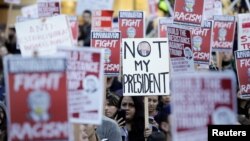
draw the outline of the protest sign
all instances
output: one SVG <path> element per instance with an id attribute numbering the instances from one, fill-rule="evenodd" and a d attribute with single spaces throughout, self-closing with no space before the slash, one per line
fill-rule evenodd
<path id="1" fill-rule="evenodd" d="M 175 0 L 174 11 L 174 23 L 178 23 L 188 25 L 200 26 L 202 22 L 203 18 L 204 0 Z"/>
<path id="2" fill-rule="evenodd" d="M 39 17 L 46 17 L 60 15 L 61 11 L 61 0 L 37 0 L 38 14 Z"/>
<path id="3" fill-rule="evenodd" d="M 30 140 L 34 141 L 49 140 L 68 140 L 68 119 L 67 96 L 67 86 L 66 79 L 67 81 L 66 68 L 66 59 L 61 57 L 41 58 L 22 57 L 18 55 L 12 55 L 4 58 L 5 77 L 7 97 L 8 111 L 8 135 L 9 141 L 19 141 Z"/>
<path id="4" fill-rule="evenodd" d="M 192 41 L 191 40 L 191 34 L 190 29 L 187 28 L 182 26 L 174 25 L 168 25 L 167 29 L 169 44 L 169 48 L 171 67 L 171 71 L 172 73 L 185 72 L 194 72 L 194 60 L 193 53 L 191 45 Z"/>
<path id="5" fill-rule="evenodd" d="M 222 15 L 215 15 L 213 18 L 214 21 L 213 32 L 212 50 L 215 51 L 223 52 L 227 51 L 228 52 L 232 52 L 233 48 L 234 39 L 235 33 L 236 21 L 234 16 Z"/>
<path id="6" fill-rule="evenodd" d="M 214 15 L 223 15 L 222 8 L 222 4 L 221 0 L 205 0 L 204 3 L 205 1 L 204 8 L 204 20 L 212 20 Z"/>
<path id="7" fill-rule="evenodd" d="M 36 51 L 37 51 L 39 55 L 43 56 L 48 55 L 54 55 L 56 52 L 57 46 L 72 46 L 73 44 L 71 32 L 68 23 L 66 16 L 62 15 L 57 16 L 49 17 L 45 19 L 39 19 L 31 20 L 23 22 L 16 23 L 15 25 L 17 37 L 19 43 L 22 56 L 32 56 L 35 50 Z"/>
<path id="8" fill-rule="evenodd" d="M 151 17 L 157 17 L 158 7 L 157 0 L 148 0 L 148 5 L 149 13 Z"/>
<path id="9" fill-rule="evenodd" d="M 69 113 L 69 121 L 73 123 L 99 124 L 101 124 L 103 105 L 103 97 L 104 91 L 103 82 L 103 49 L 87 48 L 71 48 L 61 47 L 57 49 L 61 53 L 65 54 L 67 57 L 67 65 L 68 87 Z"/>
<path id="10" fill-rule="evenodd" d="M 14 4 L 20 4 L 21 0 L 4 0 L 5 3 Z"/>
<path id="11" fill-rule="evenodd" d="M 166 39 L 160 38 L 145 38 L 131 39 L 127 38 L 122 40 L 122 59 L 123 65 L 122 63 L 123 73 L 122 77 L 123 79 L 123 96 L 133 96 L 154 95 L 170 95 L 169 88 L 169 59 L 168 44 Z"/>
<path id="12" fill-rule="evenodd" d="M 112 30 L 113 16 L 113 12 L 115 11 L 111 10 L 94 10 L 92 16 L 92 23 L 91 30 L 95 30 L 100 31 L 104 30 L 105 31 L 110 31 Z"/>
<path id="13" fill-rule="evenodd" d="M 250 50 L 244 50 L 240 51 L 235 51 L 236 66 L 238 79 L 240 89 L 241 93 L 240 97 L 243 98 L 250 98 Z"/>
<path id="14" fill-rule="evenodd" d="M 212 35 L 212 28 L 213 24 L 212 21 L 204 21 L 203 25 L 200 27 L 191 27 L 192 43 L 193 52 L 194 56 L 194 63 L 200 65 L 202 64 L 208 66 L 205 68 L 208 68 L 210 61 L 210 56 L 212 48 L 211 49 Z"/>
<path id="15" fill-rule="evenodd" d="M 246 14 L 238 14 L 238 29 L 237 27 L 238 31 L 238 50 L 246 50 L 250 49 L 250 38 L 249 40 L 250 34 L 250 14 L 248 13 L 244 13 Z"/>
<path id="16" fill-rule="evenodd" d="M 143 38 L 145 34 L 145 19 L 144 12 L 142 11 L 119 11 L 118 21 L 119 23 L 119 29 L 121 32 L 122 39 L 123 38 Z"/>
<path id="17" fill-rule="evenodd" d="M 91 47 L 100 48 L 104 48 L 104 70 L 106 75 L 113 76 L 118 76 L 120 72 L 120 52 L 121 36 L 120 32 L 114 32 L 96 31 L 92 31 L 91 34 Z"/>
<path id="18" fill-rule="evenodd" d="M 37 4 L 33 4 L 33 5 L 26 6 L 21 8 L 22 17 L 23 16 L 25 17 L 38 18 L 38 8 Z"/>
<path id="19" fill-rule="evenodd" d="M 102 9 L 108 10 L 112 10 L 113 8 L 114 0 L 77 0 L 76 14 L 78 15 L 82 15 L 83 11 L 86 10 L 91 10 L 89 11 L 98 10 L 104 10 Z"/>
<path id="20" fill-rule="evenodd" d="M 237 115 L 236 92 L 236 85 L 235 76 L 233 72 L 199 72 L 190 74 L 191 73 L 176 74 L 172 76 L 171 80 L 171 93 L 172 95 L 171 100 L 173 109 L 171 110 L 172 114 L 171 116 L 172 122 L 171 124 L 173 141 L 192 141 L 196 140 L 203 141 L 208 141 L 208 130 L 207 132 L 208 125 L 237 125 Z"/>
<path id="21" fill-rule="evenodd" d="M 158 37 L 165 38 L 163 37 L 167 37 L 167 26 L 168 24 L 172 24 L 173 22 L 173 17 L 162 17 L 158 19 Z"/>
<path id="22" fill-rule="evenodd" d="M 77 16 L 67 16 L 69 25 L 70 25 L 71 33 L 73 40 L 74 45 L 77 45 L 78 41 L 79 24 L 78 23 Z"/>

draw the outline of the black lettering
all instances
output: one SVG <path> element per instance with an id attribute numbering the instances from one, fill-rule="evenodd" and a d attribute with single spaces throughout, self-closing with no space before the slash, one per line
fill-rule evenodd
<path id="1" fill-rule="evenodd" d="M 133 40 L 133 52 L 131 49 L 127 43 L 128 42 L 124 42 L 124 59 L 126 59 L 127 53 L 127 47 L 129 51 L 134 58 L 135 58 L 135 44 Z"/>
<path id="2" fill-rule="evenodd" d="M 153 43 L 157 43 L 158 45 L 159 54 L 159 58 L 161 58 L 161 43 L 167 43 L 167 41 L 153 41 Z"/>

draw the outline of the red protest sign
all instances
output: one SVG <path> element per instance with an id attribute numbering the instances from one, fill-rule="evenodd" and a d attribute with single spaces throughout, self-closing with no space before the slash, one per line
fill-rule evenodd
<path id="1" fill-rule="evenodd" d="M 241 51 L 235 51 L 236 64 L 238 80 L 241 92 L 240 98 L 250 98 L 250 50 L 243 50 Z"/>
<path id="2" fill-rule="evenodd" d="M 119 29 L 121 32 L 122 38 L 143 38 L 145 34 L 144 31 L 145 25 L 144 12 L 142 11 L 119 11 L 119 15 L 118 19 L 119 25 Z"/>
<path id="3" fill-rule="evenodd" d="M 233 16 L 221 15 L 218 15 L 214 16 L 213 36 L 212 49 L 214 51 L 221 51 L 221 52 L 225 51 L 232 52 L 234 39 L 236 23 L 235 17 Z"/>
<path id="4" fill-rule="evenodd" d="M 92 31 L 91 34 L 91 46 L 94 47 L 99 48 L 103 48 L 105 49 L 104 54 L 104 70 L 106 75 L 118 75 L 120 71 L 120 50 L 121 36 L 120 32 L 106 32 Z"/>
<path id="5" fill-rule="evenodd" d="M 110 31 L 112 30 L 113 12 L 115 11 L 111 10 L 95 10 L 93 11 L 92 20 L 92 24 L 91 29 L 93 30 L 97 30 L 101 31 L 102 30 L 106 31 Z"/>
<path id="6" fill-rule="evenodd" d="M 212 34 L 212 21 L 204 21 L 204 25 L 201 27 L 191 27 L 192 41 L 192 46 L 194 54 L 194 63 L 199 64 L 204 64 L 207 66 L 209 65 L 210 59 L 211 48 Z"/>
<path id="7" fill-rule="evenodd" d="M 193 74 L 183 74 L 173 75 L 172 78 L 171 88 L 173 97 L 171 98 L 173 106 L 172 118 L 172 132 L 173 138 L 179 141 L 204 140 L 204 141 L 208 139 L 207 128 L 208 125 L 230 125 L 237 124 L 236 99 L 235 78 L 233 72 L 201 72 Z"/>
<path id="8" fill-rule="evenodd" d="M 161 17 L 160 19 L 159 17 L 158 24 L 158 37 L 163 37 L 161 38 L 167 37 L 167 26 L 168 24 L 172 24 L 173 22 L 173 18 L 171 17 Z"/>
<path id="9" fill-rule="evenodd" d="M 9 56 L 4 58 L 7 87 L 8 97 L 7 96 L 8 108 L 9 121 L 8 128 L 9 132 L 8 136 L 10 141 L 16 141 L 31 140 L 35 141 L 44 140 L 68 140 L 68 120 L 67 97 L 67 87 L 66 83 L 67 79 L 66 70 L 66 59 L 62 58 L 22 58 L 19 56 Z"/>
<path id="10" fill-rule="evenodd" d="M 201 25 L 203 17 L 204 0 L 175 0 L 174 17 L 174 22 L 176 23 L 196 25 L 197 26 Z"/>

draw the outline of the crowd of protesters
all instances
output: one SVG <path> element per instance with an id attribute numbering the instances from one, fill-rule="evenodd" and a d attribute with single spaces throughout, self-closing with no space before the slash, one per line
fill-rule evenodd
<path id="1" fill-rule="evenodd" d="M 102 125 L 98 126 L 83 125 L 79 126 L 80 138 L 82 138 L 78 140 L 101 141 L 145 141 L 146 138 L 149 141 L 171 141 L 171 104 L 170 106 L 171 96 L 148 96 L 149 124 L 148 128 L 144 126 L 145 121 L 144 104 L 143 97 L 135 96 L 122 96 L 122 85 L 120 77 L 111 77 L 107 78 L 104 113 Z M 16 47 L 16 39 L 15 28 L 11 27 L 8 32 L 8 37 L 4 36 L 4 31 L 1 31 L 0 36 L 0 55 L 1 59 L 0 64 L 0 101 L 0 140 L 7 140 L 7 121 L 5 95 L 5 89 L 2 59 L 6 54 L 20 54 L 20 51 Z M 78 36 L 79 46 L 90 47 L 91 18 L 91 11 L 87 10 L 83 12 L 84 25 L 79 26 L 79 38 Z M 238 124 L 245 125 L 250 125 L 250 100 L 245 99 L 241 99 L 238 97 Z M 222 62 L 221 68 L 215 64 L 210 65 L 209 71 L 220 71 L 233 70 L 237 77 L 234 57 L 234 53 L 222 53 Z M 152 21 L 147 30 L 148 35 L 152 29 L 153 31 L 158 27 L 154 27 Z M 235 37 L 234 50 L 237 50 L 237 37 Z M 216 57 L 215 51 L 212 56 Z M 241 93 L 238 89 L 238 95 Z M 242 11 L 241 7 L 238 11 Z"/>

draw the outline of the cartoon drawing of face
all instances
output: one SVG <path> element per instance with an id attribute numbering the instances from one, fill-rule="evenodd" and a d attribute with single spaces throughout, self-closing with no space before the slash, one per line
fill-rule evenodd
<path id="1" fill-rule="evenodd" d="M 47 92 L 43 91 L 33 91 L 29 94 L 28 99 L 28 103 L 30 110 L 29 116 L 32 120 L 37 122 L 40 121 L 45 121 L 49 120 L 49 115 L 48 111 L 50 107 L 50 96 Z"/>
<path id="2" fill-rule="evenodd" d="M 140 56 L 144 57 L 148 56 L 151 52 L 151 47 L 149 43 L 145 41 L 143 41 L 139 43 L 137 49 L 138 52 Z"/>
<path id="3" fill-rule="evenodd" d="M 193 8 L 195 4 L 195 0 L 185 0 L 185 7 L 184 8 L 186 12 L 193 12 Z"/>
<path id="4" fill-rule="evenodd" d="M 128 38 L 134 38 L 136 34 L 136 29 L 134 27 L 131 27 L 127 28 L 127 34 Z"/>
<path id="5" fill-rule="evenodd" d="M 109 48 L 105 48 L 104 58 L 105 62 L 106 63 L 110 63 L 111 51 Z"/>
<path id="6" fill-rule="evenodd" d="M 193 39 L 193 50 L 196 51 L 200 51 L 201 50 L 202 38 L 201 36 L 194 36 Z"/>
<path id="7" fill-rule="evenodd" d="M 218 34 L 218 40 L 221 41 L 225 41 L 227 33 L 227 30 L 224 28 L 220 28 Z"/>
<path id="8" fill-rule="evenodd" d="M 85 77 L 83 85 L 84 85 L 84 89 L 85 93 L 94 93 L 98 91 L 98 85 L 99 87 L 98 82 L 98 80 L 96 76 L 92 75 L 87 75 L 89 76 Z"/>
<path id="9" fill-rule="evenodd" d="M 191 60 L 193 55 L 192 56 L 192 52 L 190 48 L 189 47 L 185 47 L 184 50 L 184 55 L 186 59 Z"/>

